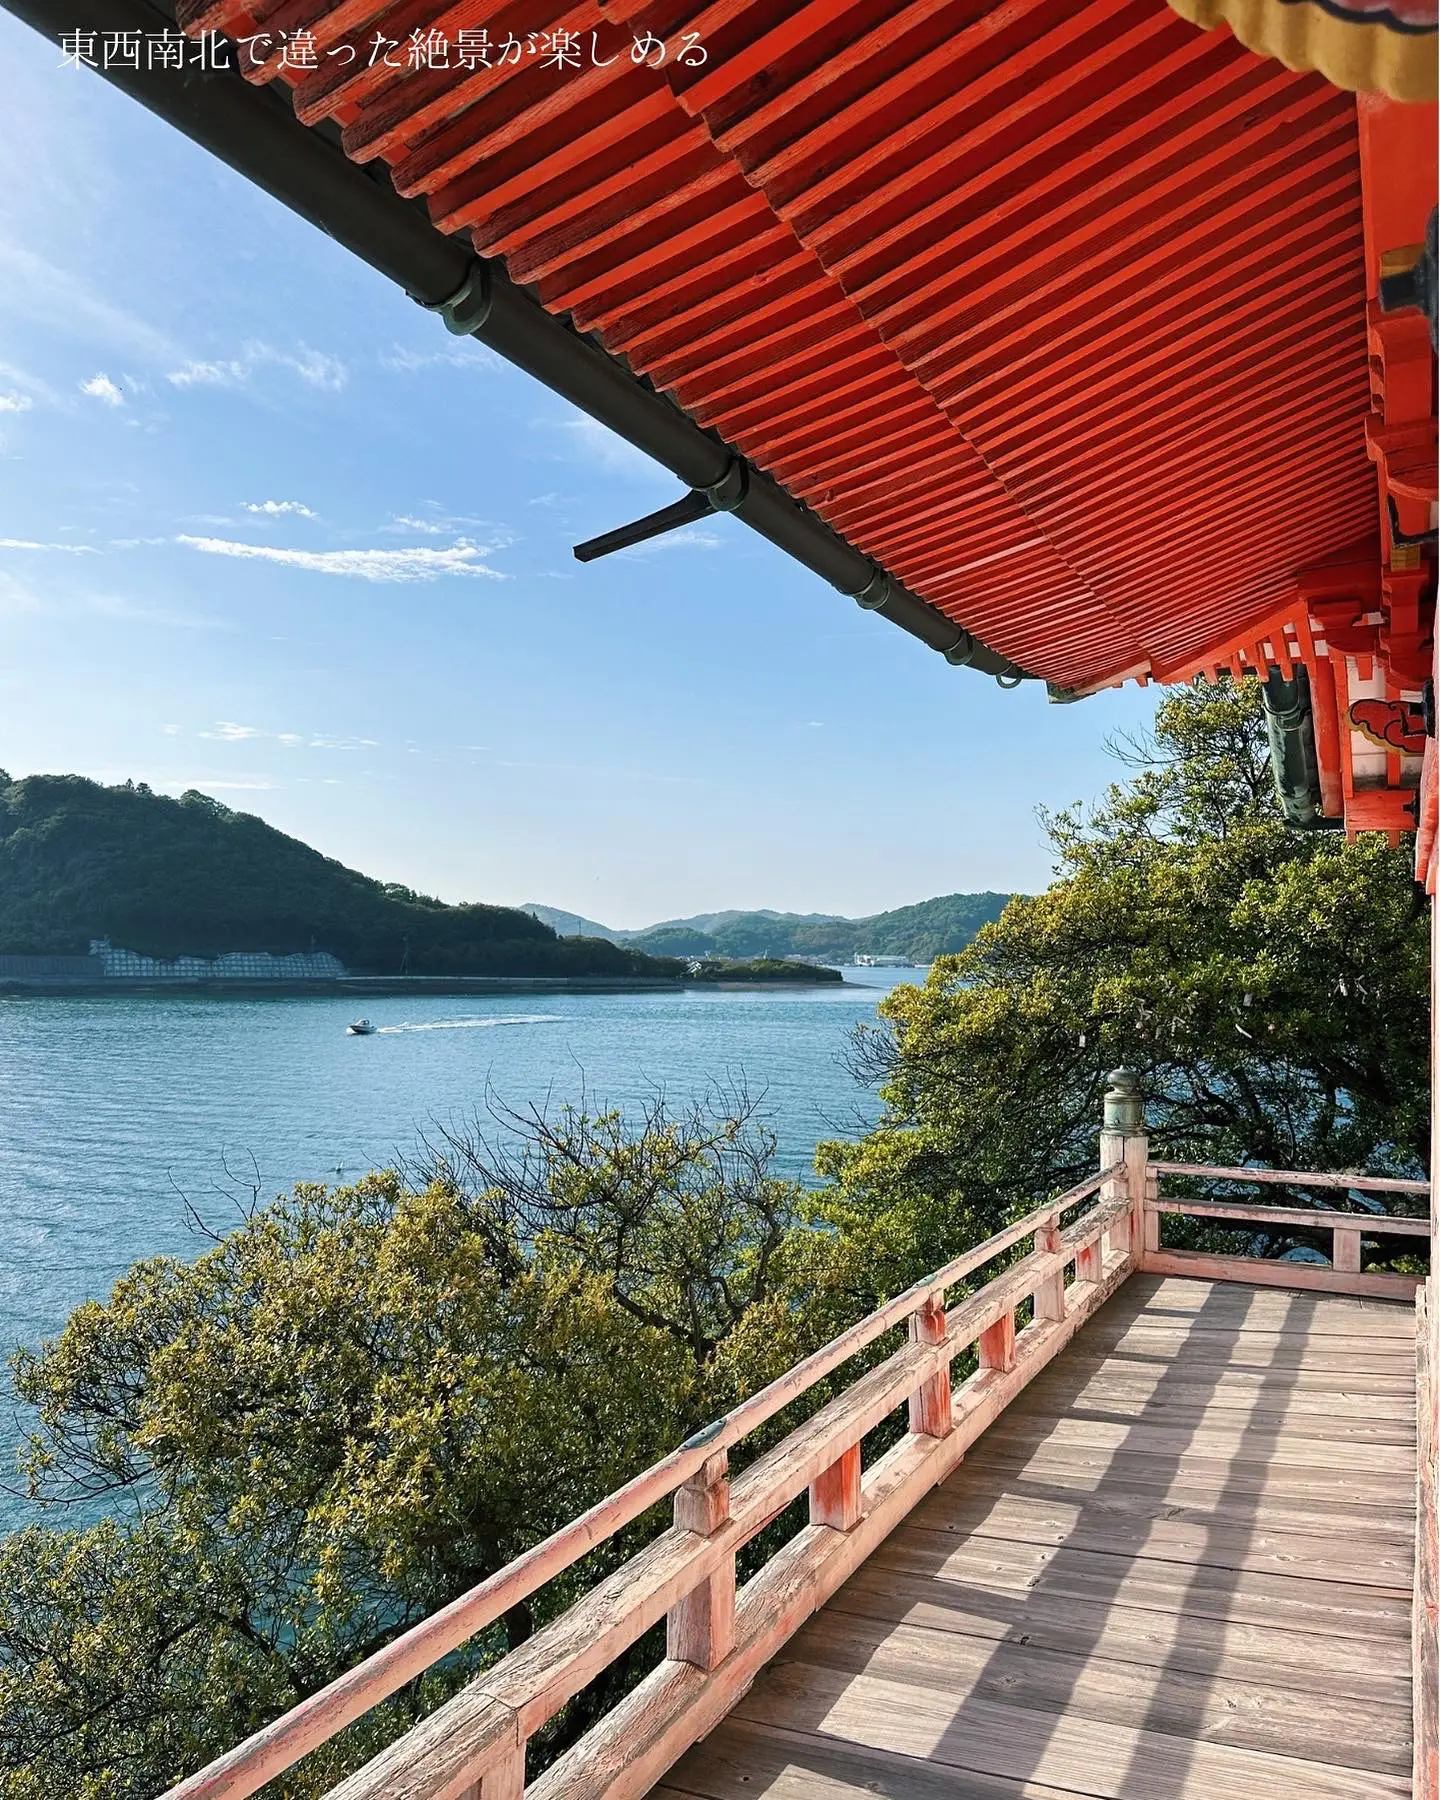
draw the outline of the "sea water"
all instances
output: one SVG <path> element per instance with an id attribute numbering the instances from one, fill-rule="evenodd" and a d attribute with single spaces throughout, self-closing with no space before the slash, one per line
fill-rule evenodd
<path id="1" fill-rule="evenodd" d="M 848 1037 L 897 979 L 892 971 L 849 970 L 843 987 L 711 989 L 625 994 L 534 993 L 479 997 L 387 996 L 365 1001 L 375 1036 L 346 1035 L 359 1004 L 353 996 L 231 998 L 194 994 L 0 999 L 0 1352 L 53 1334 L 82 1299 L 103 1295 L 132 1260 L 159 1252 L 192 1258 L 208 1246 L 191 1213 L 218 1231 L 238 1221 L 239 1207 L 305 1180 L 347 1181 L 414 1155 L 423 1136 L 485 1116 L 489 1100 L 511 1109 L 587 1098 L 589 1106 L 639 1107 L 659 1089 L 679 1106 L 716 1084 L 746 1087 L 777 1140 L 776 1173 L 810 1178 L 818 1140 L 859 1135 L 878 1115 L 878 1101 L 844 1066 Z M 6 1416 L 0 1413 L 0 1484 L 14 1463 Z M 0 1530 L 11 1528 L 27 1510 L 0 1491 Z"/>

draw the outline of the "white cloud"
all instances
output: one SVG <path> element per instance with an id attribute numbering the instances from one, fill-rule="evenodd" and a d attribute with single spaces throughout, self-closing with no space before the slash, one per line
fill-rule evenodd
<path id="1" fill-rule="evenodd" d="M 200 387 L 237 387 L 246 385 L 259 369 L 270 367 L 287 370 L 312 388 L 338 392 L 348 381 L 348 368 L 339 358 L 302 344 L 292 351 L 283 351 L 262 341 L 249 341 L 243 345 L 239 356 L 212 360 L 192 359 L 168 372 L 166 379 L 179 390 Z"/>
<path id="2" fill-rule="evenodd" d="M 296 500 L 288 500 L 280 501 L 269 499 L 260 502 L 242 502 L 245 512 L 252 514 L 272 516 L 293 515 L 313 520 L 317 515 L 311 508 Z"/>
<path id="3" fill-rule="evenodd" d="M 18 391 L 14 397 L 23 400 L 39 401 L 49 405 L 61 404 L 61 397 L 48 384 L 24 370 L 8 362 L 0 361 L 0 379 L 10 388 Z"/>
<path id="4" fill-rule="evenodd" d="M 312 551 L 255 545 L 217 538 L 180 535 L 175 541 L 206 554 L 259 560 L 326 574 L 381 583 L 404 583 L 434 580 L 447 575 L 479 576 L 505 580 L 504 575 L 483 562 L 488 548 L 462 540 L 444 549 L 430 546 L 389 549 L 352 549 Z"/>
<path id="5" fill-rule="evenodd" d="M 164 724 L 162 728 L 163 733 L 168 736 L 177 736 L 181 734 L 182 728 L 179 724 Z"/>
<path id="6" fill-rule="evenodd" d="M 94 546 L 29 540 L 14 538 L 0 538 L 0 549 L 34 552 L 54 552 L 79 555 L 94 555 L 100 553 Z"/>
<path id="7" fill-rule="evenodd" d="M 469 367 L 479 369 L 499 369 L 502 360 L 493 352 L 469 338 L 457 338 L 447 343 L 442 341 L 434 350 L 420 351 L 397 345 L 380 357 L 381 366 L 393 372 L 410 373 L 434 367 Z"/>
<path id="8" fill-rule="evenodd" d="M 617 554 L 626 558 L 652 555 L 673 547 L 687 547 L 711 550 L 721 548 L 726 541 L 715 532 L 693 528 L 686 528 L 662 534 L 658 537 L 629 547 Z"/>
<path id="9" fill-rule="evenodd" d="M 395 515 L 389 525 L 383 528 L 388 532 L 415 532 L 434 537 L 450 537 L 458 544 L 468 544 L 474 541 L 470 534 L 477 530 L 486 534 L 488 552 L 508 547 L 514 542 L 513 533 L 492 521 L 473 516 L 446 514 L 437 509 L 424 516 L 408 514 Z"/>
<path id="10" fill-rule="evenodd" d="M 304 740 L 301 734 L 287 732 L 277 733 L 277 741 L 284 747 L 288 749 L 303 747 Z"/>
<path id="11" fill-rule="evenodd" d="M 182 389 L 200 386 L 219 386 L 240 385 L 248 376 L 248 368 L 240 362 L 191 360 L 181 367 L 168 373 L 166 379 L 175 386 Z"/>
<path id="12" fill-rule="evenodd" d="M 118 407 L 124 405 L 124 397 L 120 388 L 103 372 L 79 384 L 82 393 L 99 400 L 112 407 Z"/>
<path id="13" fill-rule="evenodd" d="M 214 731 L 199 733 L 204 738 L 226 742 L 237 742 L 259 738 L 266 735 L 261 729 L 229 721 L 219 721 Z"/>
<path id="14" fill-rule="evenodd" d="M 33 406 L 33 400 L 29 395 L 21 394 L 8 394 L 0 393 L 0 414 L 17 414 L 29 411 Z"/>

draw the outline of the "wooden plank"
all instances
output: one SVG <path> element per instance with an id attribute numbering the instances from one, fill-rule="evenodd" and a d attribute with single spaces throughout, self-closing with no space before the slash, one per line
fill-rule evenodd
<path id="1" fill-rule="evenodd" d="M 967 1535 L 971 1541 L 1001 1539 L 1032 1546 L 1050 1545 L 1065 1553 L 1088 1550 L 1189 1567 L 1291 1574 L 1317 1581 L 1335 1580 L 1409 1594 L 1413 1577 L 1413 1543 L 1407 1534 L 1368 1532 L 1360 1543 L 1324 1533 L 1311 1537 L 1298 1530 L 1197 1525 L 1164 1520 L 1129 1522 L 1081 1517 L 1054 1523 L 1054 1510 L 1018 1499 L 993 1509 Z M 906 1536 L 918 1551 L 927 1547 L 920 1533 L 933 1534 L 935 1549 L 960 1535 L 953 1527 L 912 1521 Z"/>
<path id="2" fill-rule="evenodd" d="M 976 1699 L 958 1711 L 946 1697 L 906 1682 L 849 1675 L 809 1665 L 776 1666 L 735 1708 L 740 1718 L 812 1732 L 967 1771 L 1073 1787 L 1100 1800 L 1137 1800 L 1148 1793 L 1205 1796 L 1207 1800 L 1254 1800 L 1265 1793 L 1307 1800 L 1409 1800 L 1409 1775 L 1327 1766 L 1309 1759 L 1184 1739 L 1165 1733 Z"/>
<path id="3" fill-rule="evenodd" d="M 1269 1331 L 1283 1335 L 1297 1335 L 1308 1341 L 1330 1337 L 1373 1336 L 1399 1344 L 1406 1335 L 1404 1327 L 1409 1309 L 1404 1303 L 1345 1295 L 1325 1296 L 1337 1304 L 1320 1306 L 1313 1297 L 1266 1287 L 1246 1288 L 1242 1283 L 1207 1284 L 1211 1293 L 1234 1296 L 1234 1306 L 1206 1305 L 1203 1309 L 1153 1304 L 1141 1311 L 1126 1308 L 1123 1316 L 1164 1329 L 1180 1329 L 1242 1337 L 1253 1331 Z M 1106 1329 L 1119 1329 L 1119 1320 L 1105 1319 Z"/>
<path id="4" fill-rule="evenodd" d="M 1182 1175 L 1217 1180 L 1236 1180 L 1261 1184 L 1293 1185 L 1383 1193 L 1399 1192 L 1428 1197 L 1431 1183 L 1416 1180 L 1371 1176 L 1341 1172 L 1299 1172 L 1254 1168 L 1227 1167 L 1156 1161 L 1149 1166 L 1158 1174 Z"/>
<path id="5" fill-rule="evenodd" d="M 1281 1380 L 1289 1369 L 1349 1369 L 1357 1379 L 1371 1372 L 1413 1376 L 1413 1357 L 1387 1339 L 1331 1336 L 1307 1339 L 1297 1334 L 1254 1332 L 1229 1334 L 1175 1331 L 1142 1320 L 1109 1338 L 1099 1336 L 1081 1350 L 1078 1362 L 1101 1355 L 1134 1355 L 1162 1363 L 1273 1371 Z"/>
<path id="6" fill-rule="evenodd" d="M 1212 1487 L 1161 1480 L 1148 1483 L 1127 1478 L 1117 1482 L 1106 1472 L 1074 1467 L 1049 1480 L 1038 1479 L 982 1457 L 967 1462 L 962 1479 L 953 1480 L 941 1490 L 947 1515 L 957 1518 L 957 1530 L 971 1530 L 989 1507 L 1006 1498 L 1039 1500 L 1078 1516 L 1167 1519 L 1199 1525 L 1268 1527 L 1316 1536 L 1354 1539 L 1358 1531 L 1380 1530 L 1388 1542 L 1408 1543 L 1413 1535 L 1413 1513 L 1403 1509 L 1396 1513 L 1369 1493 L 1337 1495 L 1310 1482 L 1290 1493 L 1261 1485 L 1247 1493 L 1234 1492 L 1222 1483 Z M 938 1498 L 923 1501 L 915 1518 L 941 1517 Z"/>
<path id="7" fill-rule="evenodd" d="M 1313 1694 L 1317 1651 L 1312 1637 L 1273 1625 L 1227 1620 L 1191 1629 L 1183 1616 L 1112 1603 L 1102 1609 L 1046 1591 L 1018 1595 L 1012 1602 L 995 1595 L 972 1596 L 962 1587 L 867 1564 L 828 1603 L 826 1610 L 995 1641 L 1009 1639 L 1080 1657 L 1093 1653 L 1154 1669 L 1177 1669 L 1200 1675 L 1267 1682 Z M 1335 1704 L 1350 1696 L 1402 1708 L 1410 1702 L 1410 1649 L 1400 1636 L 1327 1636 L 1323 1646 L 1327 1703 Z"/>
<path id="8" fill-rule="evenodd" d="M 1393 1474 L 1403 1478 L 1413 1477 L 1414 1444 L 1355 1443 L 1342 1440 L 1296 1440 L 1283 1430 L 1272 1433 L 1210 1426 L 1200 1430 L 1123 1422 L 1114 1423 L 1066 1414 L 1058 1417 L 1034 1416 L 1026 1411 L 998 1422 L 994 1437 L 995 1446 L 1050 1444 L 1093 1447 L 1115 1453 L 1210 1457 L 1232 1466 L 1250 1461 L 1268 1468 L 1305 1465 L 1324 1472 L 1344 1470 Z"/>
<path id="9" fill-rule="evenodd" d="M 1403 1773 L 1409 1769 L 1408 1692 L 1390 1703 L 1350 1699 L 1344 1709 L 1315 1705 L 1314 1683 L 1329 1672 L 1321 1654 L 1312 1656 L 1310 1691 L 1175 1667 L 1145 1668 L 1089 1650 L 1077 1655 L 1042 1648 L 1014 1637 L 994 1642 L 839 1614 L 826 1608 L 794 1640 L 771 1669 L 781 1671 L 798 1664 L 797 1682 L 813 1667 L 891 1682 L 943 1695 L 962 1726 L 966 1710 L 976 1699 L 1161 1732 L 1195 1740 L 1287 1754 L 1301 1743 L 1315 1760 L 1351 1768 Z"/>
<path id="10" fill-rule="evenodd" d="M 1155 1492 L 1136 1491 L 1125 1482 L 1094 1492 L 1027 1491 L 1012 1480 L 988 1481 L 968 1467 L 919 1503 L 906 1530 L 942 1531 L 957 1537 L 998 1536 L 1036 1543 L 1070 1543 L 1082 1548 L 1081 1540 L 1092 1536 L 1117 1549 L 1131 1550 L 1143 1538 L 1158 1548 L 1134 1553 L 1170 1556 L 1169 1546 L 1187 1535 L 1224 1545 L 1227 1564 L 1231 1550 L 1247 1542 L 1255 1546 L 1274 1540 L 1277 1549 L 1319 1541 L 1338 1539 L 1359 1557 L 1372 1547 L 1398 1558 L 1405 1571 L 1398 1586 L 1411 1580 L 1414 1545 L 1413 1520 L 1405 1514 L 1394 1520 L 1375 1508 L 1336 1519 L 1324 1492 L 1312 1494 L 1310 1514 L 1279 1513 L 1266 1493 L 1233 1497 L 1228 1505 L 1178 1503 Z M 1333 1570 L 1342 1572 L 1350 1560 L 1333 1541 L 1327 1553 Z M 1356 1532 L 1357 1517 L 1365 1521 L 1364 1532 Z"/>
<path id="11" fill-rule="evenodd" d="M 1403 1300 L 1412 1299 L 1421 1278 L 1413 1276 L 1373 1273 L 1351 1274 L 1317 1265 L 1235 1257 L 1213 1256 L 1193 1252 L 1160 1250 L 1146 1255 L 1146 1270 L 1158 1273 L 1186 1274 L 1218 1281 L 1229 1281 L 1331 1293 L 1359 1294 Z"/>
<path id="12" fill-rule="evenodd" d="M 1402 1303 L 1356 1295 L 1326 1296 L 1325 1305 L 1313 1298 L 1266 1289 L 1216 1283 L 1178 1276 L 1146 1276 L 1147 1291 L 1130 1296 L 1114 1312 L 1127 1317 L 1145 1316 L 1230 1326 L 1264 1325 L 1273 1314 L 1282 1329 L 1298 1321 L 1311 1333 L 1328 1331 L 1333 1325 L 1344 1331 L 1359 1325 L 1399 1336 L 1410 1309 Z"/>
<path id="13" fill-rule="evenodd" d="M 1135 1451 L 1115 1453 L 1091 1448 L 1046 1443 L 1038 1445 L 988 1445 L 973 1465 L 1034 1480 L 1069 1481 L 1082 1473 L 1115 1487 L 1157 1488 L 1177 1499 L 1209 1494 L 1312 1496 L 1321 1490 L 1347 1503 L 1380 1508 L 1387 1517 L 1413 1515 L 1415 1500 L 1413 1478 L 1339 1472 L 1319 1482 L 1313 1464 L 1271 1468 L 1256 1464 L 1234 1467 L 1224 1460 L 1197 1456 L 1155 1456 Z"/>
<path id="14" fill-rule="evenodd" d="M 961 1788 L 953 1768 L 854 1744 L 776 1728 L 733 1717 L 683 1759 L 654 1793 L 657 1800 L 792 1800 L 857 1800 L 858 1796 L 880 1795 L 887 1800 L 1073 1800 L 1077 1790 L 968 1772 Z"/>
<path id="15" fill-rule="evenodd" d="M 988 1593 L 1025 1594 L 1034 1589 L 1103 1607 L 1116 1604 L 1225 1622 L 1233 1619 L 1326 1637 L 1377 1635 L 1408 1641 L 1410 1630 L 1409 1586 L 1392 1588 L 1250 1571 L 1234 1571 L 1160 1560 L 979 1538 L 953 1543 L 908 1532 L 874 1551 L 875 1566 L 964 1587 L 971 1602 Z"/>
<path id="16" fill-rule="evenodd" d="M 1074 1405 L 1104 1405 L 1117 1401 L 1141 1401 L 1158 1411 L 1188 1412 L 1197 1407 L 1233 1409 L 1254 1416 L 1281 1415 L 1303 1431 L 1309 1418 L 1402 1420 L 1413 1427 L 1416 1416 L 1415 1399 L 1401 1380 L 1358 1381 L 1344 1371 L 1301 1372 L 1277 1381 L 1246 1371 L 1216 1373 L 1208 1380 L 1184 1367 L 1167 1371 L 1105 1363 L 1076 1374 L 1067 1360 L 1059 1375 L 1046 1374 L 1035 1397 L 1036 1405 L 1057 1413 Z"/>
<path id="17" fill-rule="evenodd" d="M 1403 1445 L 1413 1460 L 1414 1419 L 1402 1404 L 1393 1417 L 1377 1416 L 1356 1402 L 1346 1410 L 1284 1405 L 1238 1405 L 1232 1397 L 1228 1403 L 1163 1404 L 1152 1395 L 1113 1393 L 1106 1395 L 1091 1395 L 1066 1409 L 1065 1417 L 1119 1425 L 1142 1424 L 1167 1431 L 1184 1430 L 1198 1437 L 1212 1430 L 1245 1432 L 1262 1443 L 1283 1433 L 1287 1443 L 1337 1441 Z"/>
<path id="18" fill-rule="evenodd" d="M 1177 1367 L 1173 1357 L 1137 1354 L 1121 1350 L 1108 1353 L 1077 1344 L 1067 1355 L 1063 1367 L 1053 1379 L 1057 1392 L 1078 1391 L 1089 1380 L 1100 1378 L 1116 1382 L 1147 1383 L 1152 1387 L 1160 1380 L 1182 1387 L 1188 1383 L 1202 1383 L 1217 1395 L 1230 1391 L 1262 1392 L 1268 1396 L 1304 1397 L 1328 1394 L 1412 1400 L 1414 1384 L 1402 1369 L 1368 1359 L 1359 1368 L 1352 1359 L 1327 1357 L 1289 1367 L 1203 1360 L 1189 1357 Z"/>

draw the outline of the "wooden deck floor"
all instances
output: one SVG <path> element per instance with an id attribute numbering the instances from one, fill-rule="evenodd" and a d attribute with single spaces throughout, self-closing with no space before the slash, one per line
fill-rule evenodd
<path id="1" fill-rule="evenodd" d="M 1415 1472 L 1413 1314 L 1398 1304 L 1135 1276 L 1007 1411 L 960 1466 L 769 1665 L 723 1723 L 676 1765 L 655 1793 L 663 1800 L 851 1800 L 860 1794 L 906 1800 L 1378 1800 L 1410 1793 L 1410 1601 Z"/>

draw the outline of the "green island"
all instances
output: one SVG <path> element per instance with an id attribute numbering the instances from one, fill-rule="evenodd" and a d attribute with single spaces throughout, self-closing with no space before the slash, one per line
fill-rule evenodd
<path id="1" fill-rule="evenodd" d="M 656 954 L 602 937 L 561 935 L 526 910 L 480 903 L 451 904 L 355 871 L 264 822 L 192 789 L 176 799 L 154 793 L 144 783 L 107 786 L 72 774 L 14 780 L 0 770 L 0 957 L 85 957 L 93 940 L 103 938 L 149 959 L 213 958 L 239 951 L 288 955 L 327 951 L 355 975 L 430 978 L 478 977 L 823 983 L 842 980 L 837 970 L 782 960 L 716 957 L 697 964 L 685 954 Z"/>
<path id="2" fill-rule="evenodd" d="M 524 909 L 566 936 L 579 934 L 602 938 L 652 954 L 702 958 L 774 959 L 798 957 L 848 963 L 858 955 L 900 959 L 926 966 L 938 956 L 962 953 L 983 926 L 997 920 L 1013 895 L 988 891 L 944 895 L 876 914 L 853 918 L 834 915 L 785 913 L 767 910 L 726 911 L 668 920 L 637 930 L 620 930 L 560 909 L 529 902 Z"/>

